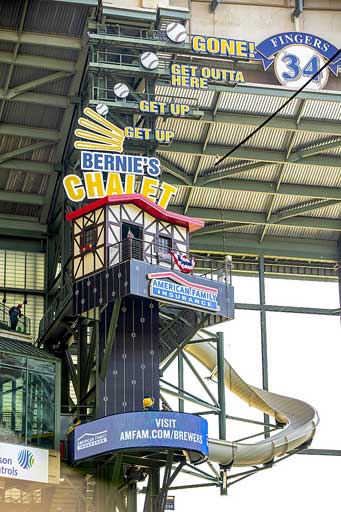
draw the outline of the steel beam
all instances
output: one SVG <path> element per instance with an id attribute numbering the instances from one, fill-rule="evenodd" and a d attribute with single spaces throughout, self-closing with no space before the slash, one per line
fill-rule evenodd
<path id="1" fill-rule="evenodd" d="M 264 260 L 264 256 L 259 256 L 259 287 L 260 317 L 261 339 L 262 368 L 262 381 L 263 389 L 268 390 L 268 363 L 267 340 L 266 313 L 266 309 L 265 307 L 266 303 L 265 296 L 265 275 Z M 269 426 L 270 420 L 268 414 L 264 414 L 265 431 L 265 437 L 269 437 Z"/>
<path id="2" fill-rule="evenodd" d="M 160 157 L 159 159 L 162 167 L 169 173 L 188 185 L 192 185 L 192 178 L 184 171 L 175 166 L 171 163 L 164 159 L 164 158 Z"/>
<path id="3" fill-rule="evenodd" d="M 331 149 L 338 148 L 341 146 L 341 140 L 337 141 L 333 141 L 322 144 L 315 147 L 310 147 L 305 149 L 301 149 L 295 152 L 292 156 L 295 162 L 296 161 L 304 159 L 315 155 L 320 154 Z"/>
<path id="4" fill-rule="evenodd" d="M 20 192 L 8 191 L 0 190 L 0 201 L 21 204 L 25 204 L 38 206 L 42 206 L 45 202 L 45 197 L 42 195 L 26 193 Z"/>
<path id="5" fill-rule="evenodd" d="M 12 52 L 0 51 L 0 63 L 9 64 L 14 64 L 17 66 L 21 66 L 37 68 L 51 70 L 56 70 L 73 73 L 75 70 L 75 63 L 71 61 L 67 61 L 63 60 L 40 56 L 26 55 L 20 55 L 14 56 Z"/>
<path id="6" fill-rule="evenodd" d="M 6 161 L 6 160 L 10 160 L 17 156 L 24 154 L 28 152 L 37 150 L 47 146 L 51 146 L 51 143 L 47 141 L 41 141 L 43 142 L 39 142 L 26 146 L 20 147 L 14 150 L 1 154 L 0 155 L 0 163 L 2 163 Z"/>
<path id="7" fill-rule="evenodd" d="M 29 126 L 0 123 L 0 135 L 9 135 L 17 137 L 24 137 L 43 140 L 48 140 L 54 142 L 59 141 L 60 136 L 58 131 L 49 129 L 37 128 Z"/>
<path id="8" fill-rule="evenodd" d="M 63 71 L 58 71 L 51 74 L 19 85 L 13 88 L 8 90 L 5 98 L 10 100 L 24 92 L 28 91 L 46 84 L 67 78 L 71 74 Z"/>
<path id="9" fill-rule="evenodd" d="M 327 201 L 320 201 L 308 204 L 303 204 L 288 208 L 270 216 L 268 220 L 269 223 L 277 223 L 284 220 L 312 211 L 334 205 L 339 203 L 340 201 L 329 200 Z"/>
<path id="10" fill-rule="evenodd" d="M 187 117 L 195 123 L 216 123 L 232 125 L 238 125 L 256 128 L 266 120 L 268 116 L 262 115 L 228 112 L 221 112 L 210 109 L 193 110 L 191 109 Z M 318 120 L 311 120 L 301 119 L 298 123 L 296 118 L 275 117 L 265 126 L 268 128 L 288 131 L 293 133 L 304 132 L 320 133 L 322 135 L 326 135 L 341 136 L 341 128 L 340 123 L 334 121 Z M 101 98 L 98 100 L 90 100 L 91 103 L 96 104 L 100 103 L 105 100 L 106 104 L 114 109 L 123 113 L 130 112 L 138 114 L 140 112 L 138 102 L 131 101 L 127 102 L 112 101 Z M 175 118 L 170 113 L 160 116 L 163 118 Z M 156 114 L 142 113 L 147 116 L 152 116 Z M 162 97 L 162 92 L 155 92 Z"/>
<path id="11" fill-rule="evenodd" d="M 203 184 L 200 178 L 197 180 L 196 184 L 189 185 L 185 184 L 172 175 L 167 174 L 167 183 L 179 185 L 183 187 L 190 186 L 199 188 L 202 187 L 212 189 L 217 189 L 232 190 L 244 192 L 250 192 L 273 195 L 293 195 L 320 199 L 341 200 L 341 190 L 335 187 L 327 187 L 293 184 L 281 184 L 281 188 L 277 191 L 277 184 L 265 181 L 247 180 L 242 180 L 231 178 L 226 178 L 219 181 L 211 181 Z"/>
<path id="12" fill-rule="evenodd" d="M 6 214 L 1 214 L 0 219 L 0 231 L 2 235 L 12 235 L 17 237 L 20 236 L 28 236 L 39 237 L 47 234 L 47 226 L 41 224 L 33 217 L 21 216 Z"/>
<path id="13" fill-rule="evenodd" d="M 337 258 L 337 251 L 336 242 L 325 240 L 315 240 L 291 239 L 287 237 L 267 237 L 261 244 L 258 235 L 250 235 L 238 233 L 231 233 L 223 245 L 222 236 L 218 234 L 206 235 L 200 235 L 191 239 L 190 244 L 191 250 L 198 253 L 247 255 L 252 256 L 264 255 L 264 257 L 274 257 L 296 259 L 304 261 L 321 261 L 336 262 Z"/>
<path id="14" fill-rule="evenodd" d="M 51 174 L 54 172 L 53 165 L 47 162 L 43 162 L 27 160 L 9 159 L 4 162 L 0 163 L 0 169 L 5 169 L 25 171 L 33 173 L 44 174 Z"/>
<path id="15" fill-rule="evenodd" d="M 54 47 L 61 48 L 67 48 L 77 50 L 81 50 L 82 46 L 82 42 L 80 38 L 50 34 L 23 32 L 20 33 L 14 30 L 4 29 L 0 29 L 0 40 L 3 41 L 19 44 L 29 44 Z"/>
<path id="16" fill-rule="evenodd" d="M 244 172 L 249 170 L 253 170 L 262 167 L 266 166 L 266 164 L 262 162 L 253 162 L 237 167 L 223 170 L 219 172 L 214 173 L 206 174 L 205 173 L 199 177 L 197 181 L 197 185 L 203 186 L 209 183 L 216 181 L 221 181 L 229 176 Z"/>
<path id="17" fill-rule="evenodd" d="M 223 210 L 208 208 L 190 207 L 187 213 L 189 216 L 210 221 L 230 222 L 244 224 L 264 225 L 268 224 L 281 225 L 313 229 L 320 229 L 328 231 L 341 231 L 341 220 L 337 219 L 329 219 L 314 217 L 299 217 L 287 219 L 274 219 L 277 221 L 275 222 L 271 220 L 267 221 L 267 217 L 266 213 L 246 212 L 234 210 Z M 183 214 L 184 206 L 174 206 L 169 208 L 174 212 Z M 220 231 L 226 230 L 226 227 L 222 227 Z"/>
<path id="18" fill-rule="evenodd" d="M 292 313 L 309 314 L 318 315 L 335 316 L 339 316 L 339 310 L 337 309 L 317 308 L 288 306 L 266 305 L 255 304 L 243 303 L 235 303 L 235 308 L 237 309 L 246 310 L 261 311 L 263 307 L 264 311 L 275 312 L 283 312 Z"/>
<path id="19" fill-rule="evenodd" d="M 0 90 L 0 99 L 7 101 L 13 101 L 21 103 L 28 103 L 54 107 L 57 108 L 67 108 L 70 104 L 71 100 L 66 96 L 30 92 L 26 93 L 22 93 L 12 99 L 7 97 L 3 90 Z"/>
<path id="20" fill-rule="evenodd" d="M 204 153 L 202 144 L 196 143 L 173 142 L 170 146 L 159 146 L 157 152 L 168 153 L 166 152 L 177 153 L 182 153 L 191 154 L 197 156 L 201 156 L 210 155 L 218 157 L 223 156 L 234 148 L 232 147 L 220 145 L 208 145 Z M 302 162 L 293 160 L 295 159 L 294 152 L 287 161 L 285 152 L 258 149 L 244 148 L 246 147 L 235 150 L 233 154 L 234 159 L 250 160 L 258 162 L 267 162 L 272 164 L 277 163 L 286 163 L 301 164 Z M 341 163 L 340 158 L 323 156 L 325 157 L 312 156 L 304 159 L 304 164 L 317 166 L 341 168 Z"/>
<path id="21" fill-rule="evenodd" d="M 224 345 L 224 336 L 223 332 L 217 332 L 217 369 L 218 391 L 219 413 L 219 439 L 226 440 L 226 412 L 225 389 L 225 383 L 224 378 L 225 368 Z"/>

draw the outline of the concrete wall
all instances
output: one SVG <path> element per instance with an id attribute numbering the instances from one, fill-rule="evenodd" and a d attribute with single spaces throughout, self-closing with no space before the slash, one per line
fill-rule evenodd
<path id="1" fill-rule="evenodd" d="M 296 22 L 291 19 L 295 4 L 295 0 L 223 0 L 217 7 L 214 13 L 210 12 L 210 1 L 204 0 L 195 1 L 185 0 L 125 0 L 124 5 L 118 0 L 104 0 L 103 5 L 112 7 L 143 8 L 149 9 L 170 6 L 187 8 L 191 9 L 190 32 L 201 34 L 253 40 L 257 43 L 272 35 L 283 31 L 298 30 L 312 33 L 329 40 L 336 46 L 341 46 L 341 0 L 305 0 L 303 13 Z"/>

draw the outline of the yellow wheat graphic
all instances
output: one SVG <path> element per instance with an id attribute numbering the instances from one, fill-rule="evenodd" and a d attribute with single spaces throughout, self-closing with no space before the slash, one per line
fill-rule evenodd
<path id="1" fill-rule="evenodd" d="M 87 140 L 85 141 L 75 141 L 74 145 L 76 149 L 87 150 L 85 149 L 94 150 L 114 151 L 116 152 L 123 153 L 124 131 L 119 128 L 90 108 L 88 107 L 82 112 L 94 121 L 91 121 L 82 117 L 78 120 L 79 125 L 88 129 L 89 130 L 77 129 L 74 131 L 76 136 Z M 96 141 L 94 142 L 86 142 L 88 141 Z"/>

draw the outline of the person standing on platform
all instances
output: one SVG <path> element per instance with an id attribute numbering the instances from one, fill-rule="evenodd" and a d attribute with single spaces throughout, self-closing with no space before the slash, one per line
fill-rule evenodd
<path id="1" fill-rule="evenodd" d="M 154 410 L 154 406 L 155 402 L 154 398 L 152 397 L 145 396 L 143 400 L 143 410 L 146 411 L 150 411 Z"/>
<path id="2" fill-rule="evenodd" d="M 12 306 L 9 310 L 9 312 L 11 327 L 12 330 L 16 331 L 17 326 L 19 319 L 19 318 L 23 316 L 23 313 L 21 312 L 22 304 L 18 304 L 15 308 L 15 306 Z"/>

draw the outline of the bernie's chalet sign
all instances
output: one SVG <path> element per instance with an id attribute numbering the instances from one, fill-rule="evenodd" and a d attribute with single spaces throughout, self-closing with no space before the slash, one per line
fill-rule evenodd
<path id="1" fill-rule="evenodd" d="M 78 121 L 79 125 L 88 129 L 75 129 L 75 135 L 83 140 L 76 140 L 74 144 L 75 148 L 81 150 L 81 168 L 83 175 L 70 174 L 64 177 L 63 183 L 65 191 L 70 201 L 79 202 L 89 199 L 98 199 L 106 196 L 139 193 L 166 209 L 170 200 L 176 193 L 177 189 L 169 184 L 162 182 L 157 178 L 161 173 L 160 161 L 155 157 L 122 154 L 124 139 L 132 134 L 133 129 L 123 131 L 97 112 L 88 107 L 83 112 L 88 117 L 81 117 Z M 151 135 L 146 132 L 139 132 L 137 137 L 148 141 Z M 137 177 L 141 178 L 140 187 L 137 191 Z M 170 142 L 168 131 L 164 136 Z"/>

